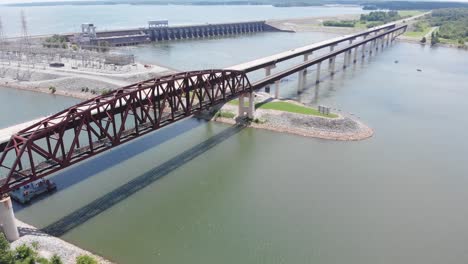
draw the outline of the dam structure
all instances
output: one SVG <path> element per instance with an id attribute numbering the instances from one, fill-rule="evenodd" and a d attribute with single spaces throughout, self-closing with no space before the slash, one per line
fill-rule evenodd
<path id="1" fill-rule="evenodd" d="M 127 29 L 97 32 L 95 24 L 86 23 L 81 26 L 83 32 L 66 36 L 72 40 L 83 45 L 87 45 L 98 46 L 104 43 L 109 46 L 126 46 L 142 44 L 151 42 L 170 41 L 189 39 L 196 39 L 222 36 L 237 35 L 268 31 L 283 31 L 267 24 L 266 21 L 254 21 L 214 24 L 185 25 L 175 26 L 169 26 L 168 20 L 160 20 L 156 21 L 149 21 L 147 28 Z"/>

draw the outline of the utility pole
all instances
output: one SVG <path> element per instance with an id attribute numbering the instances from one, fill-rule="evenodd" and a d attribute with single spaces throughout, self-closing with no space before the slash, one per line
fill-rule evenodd
<path id="1" fill-rule="evenodd" d="M 5 40 L 3 30 L 3 25 L 1 17 L 0 18 L 0 61 L 1 63 L 0 76 L 4 77 L 5 70 L 4 61 L 6 53 L 5 50 Z"/>
<path id="2" fill-rule="evenodd" d="M 20 41 L 20 52 L 19 52 L 20 60 L 21 62 L 24 58 L 25 59 L 26 67 L 26 69 L 23 75 L 28 80 L 31 74 L 30 69 L 30 65 L 31 63 L 34 68 L 34 61 L 31 61 L 31 44 L 30 39 L 28 33 L 28 29 L 26 17 L 24 12 L 22 9 L 21 14 L 21 19 L 22 33 Z M 17 76 L 19 80 L 20 78 L 19 73 L 20 71 L 19 66 L 18 68 Z"/>

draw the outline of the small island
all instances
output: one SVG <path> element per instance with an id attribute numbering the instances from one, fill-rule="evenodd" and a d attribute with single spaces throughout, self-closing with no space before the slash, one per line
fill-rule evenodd
<path id="1" fill-rule="evenodd" d="M 361 140 L 369 138 L 373 135 L 373 130 L 362 122 L 355 116 L 338 111 L 331 111 L 328 115 L 318 110 L 294 101 L 274 99 L 268 93 L 257 93 L 255 99 L 255 112 L 253 118 L 239 118 L 237 115 L 239 100 L 233 100 L 211 111 L 211 115 L 204 113 L 201 117 L 215 121 L 231 124 L 242 123 L 250 127 L 267 130 L 304 136 L 331 140 L 348 141 L 352 141 Z"/>

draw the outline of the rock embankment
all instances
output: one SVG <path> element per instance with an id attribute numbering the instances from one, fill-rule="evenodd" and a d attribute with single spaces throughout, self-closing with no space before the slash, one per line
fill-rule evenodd
<path id="1" fill-rule="evenodd" d="M 63 263 L 76 263 L 76 258 L 81 255 L 88 255 L 94 258 L 101 264 L 111 264 L 113 263 L 101 257 L 58 238 L 47 234 L 42 232 L 36 228 L 21 221 L 17 220 L 17 223 L 20 233 L 21 238 L 11 243 L 12 248 L 15 248 L 21 245 L 25 244 L 33 248 L 33 243 L 38 245 L 37 250 L 40 256 L 50 259 L 55 253 L 62 259 Z"/>
<path id="2" fill-rule="evenodd" d="M 373 130 L 362 122 L 356 117 L 352 115 L 343 113 L 337 113 L 338 117 L 334 118 L 330 118 L 310 115 L 293 113 L 267 109 L 256 109 L 254 121 L 248 122 L 248 126 L 255 128 L 264 129 L 279 132 L 324 139 L 344 141 L 353 141 L 367 139 L 373 135 Z M 212 120 L 233 124 L 237 122 L 235 119 L 221 117 L 217 117 Z M 220 110 L 234 113 L 237 111 L 237 106 L 226 104 Z"/>

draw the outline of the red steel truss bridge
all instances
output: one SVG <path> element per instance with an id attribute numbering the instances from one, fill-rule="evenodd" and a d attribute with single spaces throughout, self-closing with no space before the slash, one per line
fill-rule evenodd
<path id="1" fill-rule="evenodd" d="M 115 90 L 108 94 L 95 97 L 64 110 L 28 127 L 13 135 L 0 156 L 0 176 L 4 176 L 0 181 L 0 195 L 6 194 L 14 189 L 39 179 L 122 144 L 216 105 L 233 99 L 244 93 L 251 93 L 253 89 L 244 71 L 228 70 L 206 70 L 180 73 L 138 83 Z"/>

